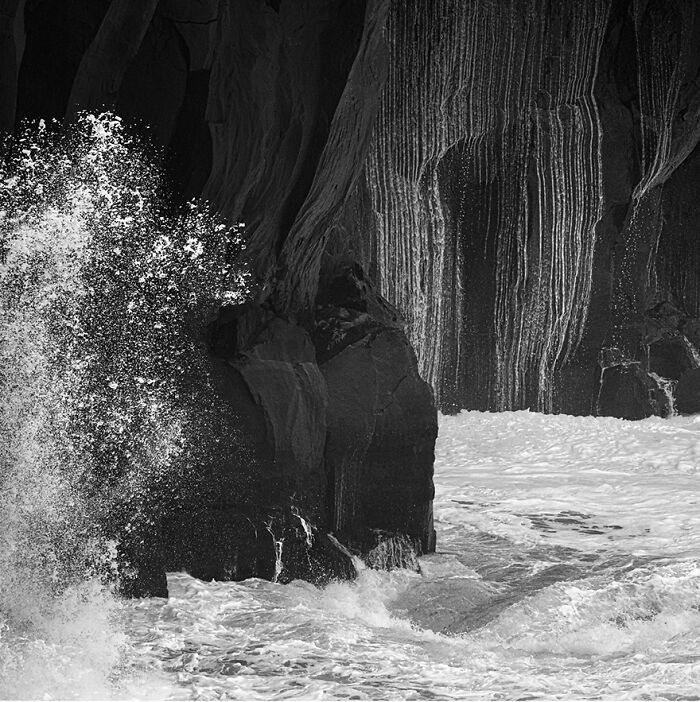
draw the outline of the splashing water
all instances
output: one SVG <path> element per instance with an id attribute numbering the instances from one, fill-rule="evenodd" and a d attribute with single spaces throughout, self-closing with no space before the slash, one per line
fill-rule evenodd
<path id="1" fill-rule="evenodd" d="M 275 552 L 275 568 L 272 580 L 273 583 L 277 583 L 282 572 L 283 568 L 284 537 L 277 538 L 273 530 L 272 525 L 273 523 L 271 518 L 270 521 L 266 524 L 266 528 L 271 537 Z"/>
<path id="2" fill-rule="evenodd" d="M 231 255 L 239 244 L 238 235 L 192 204 L 184 214 L 169 214 L 158 173 L 113 115 L 83 116 L 75 129 L 61 135 L 43 125 L 7 143 L 0 169 L 0 687 L 1 697 L 104 695 L 108 679 L 119 660 L 123 639 L 113 624 L 118 607 L 110 594 L 116 577 L 123 584 L 130 576 L 118 536 L 150 529 L 155 502 L 165 486 L 175 485 L 187 465 L 191 413 L 180 399 L 186 378 L 207 372 L 197 345 L 198 326 L 213 306 L 240 301 L 246 279 L 231 263 Z"/>
<path id="3" fill-rule="evenodd" d="M 126 606 L 126 632 L 136 651 L 125 686 L 134 696 L 180 699 L 695 699 L 700 681 L 700 489 L 696 480 L 700 461 L 700 423 L 697 417 L 650 418 L 636 423 L 612 418 L 556 416 L 522 412 L 494 414 L 473 412 L 442 418 L 436 454 L 436 523 L 438 552 L 420 559 L 421 574 L 407 570 L 377 571 L 359 564 L 356 582 L 333 583 L 322 590 L 297 580 L 286 586 L 254 579 L 238 583 L 203 583 L 183 574 L 169 574 L 171 600 L 134 601 Z"/>
<path id="4" fill-rule="evenodd" d="M 677 383 L 677 381 L 663 377 L 653 372 L 649 372 L 649 376 L 652 378 L 666 398 L 666 410 L 667 416 L 676 416 L 677 412 L 674 393 Z"/>
<path id="5" fill-rule="evenodd" d="M 304 532 L 306 544 L 310 548 L 312 547 L 314 538 L 313 533 L 313 529 L 309 522 L 302 516 L 296 506 L 292 506 L 291 511 L 294 516 L 298 519 Z"/>
<path id="6" fill-rule="evenodd" d="M 416 554 L 416 546 L 411 539 L 402 535 L 397 535 L 381 540 L 376 547 L 369 551 L 365 560 L 369 566 L 382 570 L 392 570 L 397 568 L 413 570 L 419 571 L 419 565 L 418 558 Z"/>
<path id="7" fill-rule="evenodd" d="M 682 335 L 681 337 L 688 351 L 692 358 L 694 368 L 700 368 L 700 352 L 690 340 L 686 336 Z"/>

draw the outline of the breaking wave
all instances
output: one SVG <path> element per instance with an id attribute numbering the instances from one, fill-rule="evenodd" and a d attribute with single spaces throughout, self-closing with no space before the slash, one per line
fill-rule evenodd
<path id="1" fill-rule="evenodd" d="M 114 115 L 83 116 L 74 128 L 61 132 L 44 124 L 5 143 L 0 170 L 0 697 L 104 695 L 125 642 L 116 623 L 119 606 L 113 596 L 115 588 L 128 589 L 131 576 L 125 539 L 132 549 L 152 527 L 158 501 L 174 491 L 191 461 L 193 449 L 188 442 L 195 414 L 179 399 L 194 376 L 206 390 L 206 362 L 198 346 L 199 325 L 216 306 L 241 301 L 247 280 L 233 261 L 241 245 L 237 228 L 226 227 L 196 204 L 174 213 L 156 168 Z"/>

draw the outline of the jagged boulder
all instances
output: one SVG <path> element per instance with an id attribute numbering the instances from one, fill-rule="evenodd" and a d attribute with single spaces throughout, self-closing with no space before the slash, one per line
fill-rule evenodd
<path id="1" fill-rule="evenodd" d="M 168 571 L 183 570 L 200 579 L 210 581 L 241 580 L 254 577 L 270 580 L 274 577 L 276 559 L 275 544 L 272 536 L 266 528 L 264 517 L 251 508 L 241 496 L 222 495 L 222 500 L 203 501 L 195 510 L 183 509 L 168 521 L 164 536 L 165 563 Z"/>
<path id="2" fill-rule="evenodd" d="M 208 554 L 207 562 L 194 565 L 190 571 L 201 577 L 221 579 L 239 579 L 253 575 L 270 579 L 281 577 L 285 550 L 287 567 L 284 579 L 303 578 L 322 583 L 333 577 L 347 577 L 355 572 L 350 561 L 323 538 L 327 520 L 324 457 L 327 396 L 326 383 L 316 364 L 314 347 L 307 332 L 301 327 L 283 319 L 259 305 L 247 304 L 223 311 L 209 331 L 216 393 L 231 407 L 248 453 L 248 465 L 230 465 L 229 472 L 236 482 L 247 476 L 246 487 L 223 492 L 202 511 L 203 533 L 211 534 L 214 542 L 222 541 L 215 532 L 225 524 L 228 535 L 218 549 L 209 548 L 206 536 L 201 546 Z M 300 528 L 303 523 L 321 532 L 313 548 L 306 548 L 307 534 Z M 226 472 L 224 463 L 217 461 L 218 470 Z"/>
<path id="3" fill-rule="evenodd" d="M 331 282 L 320 297 L 315 340 L 320 368 L 328 387 L 328 431 L 325 454 L 329 503 L 334 504 L 332 528 L 362 552 L 376 547 L 375 529 L 404 534 L 415 539 L 423 551 L 435 550 L 432 517 L 434 443 L 437 435 L 437 417 L 431 389 L 419 376 L 416 359 L 403 331 L 396 311 L 371 290 L 358 267 L 345 271 Z"/>
<path id="4" fill-rule="evenodd" d="M 381 566 L 380 542 L 410 544 L 410 556 L 434 549 L 432 470 L 437 424 L 432 392 L 418 374 L 416 362 L 395 311 L 371 291 L 359 270 L 336 279 L 322 296 L 313 341 L 306 329 L 253 302 L 224 310 L 210 328 L 209 342 L 213 367 L 212 391 L 230 410 L 237 432 L 216 426 L 214 434 L 225 442 L 243 441 L 244 449 L 227 453 L 223 447 L 214 450 L 201 487 L 190 491 L 200 495 L 167 521 L 164 533 L 166 568 L 183 568 L 199 578 L 223 580 L 259 577 L 284 582 L 302 578 L 318 584 L 356 577 L 351 551 Z"/>
<path id="5" fill-rule="evenodd" d="M 649 370 L 664 378 L 678 380 L 687 371 L 694 367 L 693 357 L 687 343 L 679 336 L 659 340 L 649 345 Z"/>

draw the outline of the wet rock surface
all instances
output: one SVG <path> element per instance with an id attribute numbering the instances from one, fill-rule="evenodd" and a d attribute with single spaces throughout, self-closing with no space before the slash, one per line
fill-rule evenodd
<path id="1" fill-rule="evenodd" d="M 636 420 L 651 416 L 661 398 L 657 397 L 658 389 L 653 381 L 637 362 L 633 364 L 614 366 L 604 369 L 601 381 L 601 387 L 598 402 L 598 411 L 602 415 Z"/>
<path id="2" fill-rule="evenodd" d="M 217 500 L 228 505 L 225 509 L 205 500 L 186 535 L 171 539 L 193 544 L 183 553 L 170 552 L 173 562 L 180 560 L 197 577 L 223 579 L 257 576 L 287 581 L 301 577 L 318 583 L 355 575 L 349 552 L 361 555 L 378 548 L 377 532 L 408 539 L 418 553 L 435 550 L 432 516 L 434 443 L 437 433 L 437 416 L 430 387 L 418 375 L 416 362 L 395 311 L 375 294 L 358 268 L 337 275 L 320 295 L 316 321 L 312 333 L 259 305 L 247 304 L 226 311 L 210 327 L 209 343 L 213 360 L 216 392 L 232 408 L 245 448 L 239 459 L 244 465 L 230 465 L 233 481 Z M 179 534 L 191 515 L 185 514 L 175 531 Z M 237 486 L 245 475 L 245 489 Z"/>
<path id="3" fill-rule="evenodd" d="M 358 269 L 347 269 L 333 280 L 318 312 L 315 339 L 321 370 L 328 387 L 328 430 L 325 454 L 329 499 L 334 505 L 333 528 L 365 549 L 368 530 L 377 529 L 402 533 L 417 539 L 423 551 L 435 550 L 432 517 L 434 443 L 437 435 L 437 419 L 431 388 L 419 377 L 415 356 L 400 326 L 397 312 L 374 293 Z"/>

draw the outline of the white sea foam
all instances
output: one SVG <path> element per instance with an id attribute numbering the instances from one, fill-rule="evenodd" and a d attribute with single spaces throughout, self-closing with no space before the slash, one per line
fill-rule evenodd
<path id="1" fill-rule="evenodd" d="M 700 539 L 696 530 L 698 490 L 692 480 L 700 429 L 697 417 L 636 421 L 548 416 L 519 412 L 502 414 L 467 413 L 442 419 L 437 453 L 435 509 L 439 553 L 421 558 L 421 574 L 405 571 L 380 572 L 362 568 L 356 583 L 334 583 L 321 590 L 300 581 L 286 586 L 255 580 L 239 583 L 201 583 L 184 574 L 170 574 L 171 601 L 128 603 L 123 615 L 133 654 L 121 680 L 121 689 L 140 697 L 154 693 L 175 699 L 228 697 L 234 699 L 304 698 L 413 699 L 516 699 L 524 697 L 626 699 L 688 698 L 696 695 L 700 678 Z"/>
<path id="2" fill-rule="evenodd" d="M 436 515 L 445 522 L 466 524 L 522 544 L 556 544 L 584 550 L 611 549 L 638 555 L 675 555 L 700 556 L 700 485 L 696 477 L 700 467 L 700 417 L 651 418 L 637 422 L 606 418 L 550 416 L 527 412 L 515 412 L 502 414 L 468 413 L 442 419 L 437 477 L 440 488 L 436 504 Z"/>

